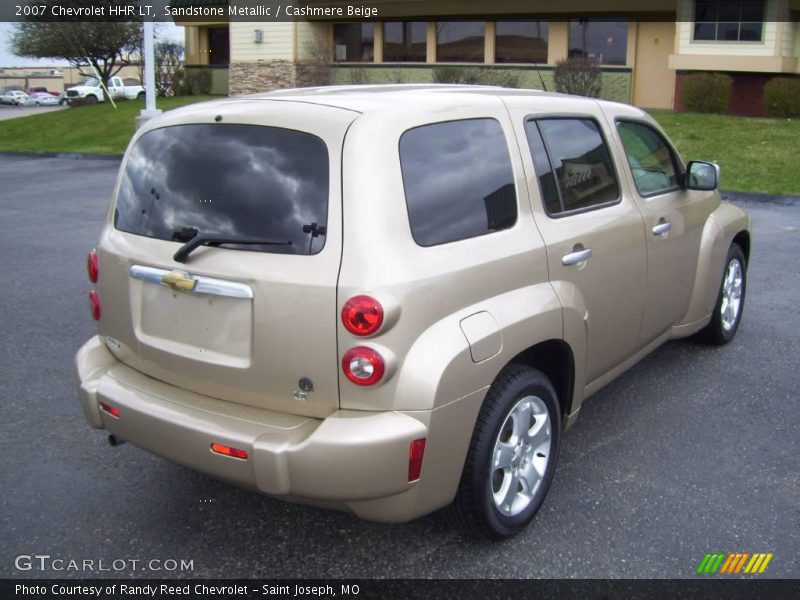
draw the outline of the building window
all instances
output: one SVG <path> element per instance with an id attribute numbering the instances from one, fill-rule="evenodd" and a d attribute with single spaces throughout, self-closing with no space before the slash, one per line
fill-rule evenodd
<path id="1" fill-rule="evenodd" d="M 436 31 L 437 49 L 437 62 L 458 62 L 483 63 L 485 55 L 485 22 L 454 22 L 438 22 Z"/>
<path id="2" fill-rule="evenodd" d="M 701 41 L 707 41 L 760 42 L 762 38 L 765 4 L 764 0 L 695 0 L 695 11 L 694 40 Z"/>
<path id="3" fill-rule="evenodd" d="M 374 62 L 374 23 L 342 23 L 334 25 L 334 61 L 339 62 Z"/>
<path id="4" fill-rule="evenodd" d="M 628 25 L 627 21 L 604 21 L 588 19 L 578 19 L 570 21 L 569 44 L 569 57 L 587 57 L 596 59 L 600 64 L 615 65 L 626 65 Z"/>
<path id="5" fill-rule="evenodd" d="M 427 22 L 385 22 L 384 27 L 383 58 L 384 62 L 425 62 L 427 49 Z"/>
<path id="6" fill-rule="evenodd" d="M 496 21 L 495 63 L 547 63 L 549 23 L 545 21 Z"/>

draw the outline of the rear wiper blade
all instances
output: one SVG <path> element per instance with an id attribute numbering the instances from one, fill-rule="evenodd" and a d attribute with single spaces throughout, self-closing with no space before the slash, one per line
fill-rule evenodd
<path id="1" fill-rule="evenodd" d="M 173 259 L 177 262 L 185 263 L 190 253 L 202 245 L 207 245 L 214 246 L 224 244 L 255 245 L 292 245 L 292 241 L 278 241 L 252 238 L 246 239 L 237 239 L 218 237 L 210 235 L 204 235 L 198 234 L 186 243 L 174 254 Z"/>

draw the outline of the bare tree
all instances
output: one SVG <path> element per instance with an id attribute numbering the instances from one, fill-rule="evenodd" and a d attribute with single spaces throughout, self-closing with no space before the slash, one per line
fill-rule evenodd
<path id="1" fill-rule="evenodd" d="M 47 22 L 28 20 L 14 24 L 14 30 L 10 38 L 10 48 L 14 54 L 21 57 L 50 58 L 64 59 L 77 68 L 82 75 L 89 76 L 94 74 L 89 67 L 94 67 L 105 85 L 123 67 L 130 64 L 135 60 L 137 47 L 142 36 L 142 23 L 104 22 Z M 58 0 L 41 0 L 42 5 L 54 4 Z"/>
<path id="2" fill-rule="evenodd" d="M 599 64 L 595 59 L 581 56 L 575 56 L 557 62 L 554 72 L 555 87 L 558 92 L 598 98 L 602 90 L 601 70 Z"/>
<path id="3" fill-rule="evenodd" d="M 156 93 L 161 96 L 167 96 L 175 94 L 172 86 L 176 71 L 180 68 L 184 60 L 184 47 L 182 43 L 166 40 L 161 40 L 156 43 L 155 48 Z"/>
<path id="4" fill-rule="evenodd" d="M 304 66 L 305 74 L 304 78 L 305 82 L 311 85 L 325 85 L 329 84 L 331 79 L 330 68 L 330 64 L 332 57 L 332 50 L 330 41 L 327 35 L 323 32 L 317 31 L 314 36 L 307 41 L 304 47 L 307 60 Z"/>

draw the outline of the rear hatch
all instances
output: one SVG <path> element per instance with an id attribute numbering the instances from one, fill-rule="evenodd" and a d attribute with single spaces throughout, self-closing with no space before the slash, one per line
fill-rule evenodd
<path id="1" fill-rule="evenodd" d="M 118 358 L 129 366 L 161 381 L 219 399 L 267 409 L 321 417 L 339 408 L 336 336 L 336 288 L 341 252 L 341 146 L 348 126 L 358 113 L 330 107 L 281 101 L 243 100 L 214 103 L 165 115 L 137 137 L 125 157 L 115 191 L 115 199 L 98 248 L 100 271 L 98 286 L 102 307 L 99 331 Z"/>

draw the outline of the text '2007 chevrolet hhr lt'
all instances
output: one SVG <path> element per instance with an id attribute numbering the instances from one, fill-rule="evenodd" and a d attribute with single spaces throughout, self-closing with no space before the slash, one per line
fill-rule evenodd
<path id="1" fill-rule="evenodd" d="M 365 519 L 401 523 L 446 506 L 468 530 L 497 540 L 526 527 L 542 504 L 554 474 L 562 432 L 575 421 L 583 401 L 667 340 L 695 335 L 719 346 L 733 339 L 742 316 L 750 241 L 748 216 L 719 198 L 717 165 L 700 161 L 685 164 L 663 131 L 645 112 L 626 105 L 544 92 L 481 87 L 408 85 L 312 88 L 206 102 L 171 111 L 148 122 L 136 133 L 123 159 L 97 249 L 89 254 L 90 302 L 98 333 L 78 351 L 79 398 L 89 424 L 107 430 L 114 445 L 123 441 L 221 479 L 275 497 L 348 510 Z"/>

